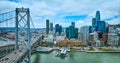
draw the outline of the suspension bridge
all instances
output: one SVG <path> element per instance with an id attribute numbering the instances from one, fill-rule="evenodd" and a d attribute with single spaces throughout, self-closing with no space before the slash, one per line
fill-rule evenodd
<path id="1" fill-rule="evenodd" d="M 0 14 L 0 22 L 1 26 L 6 27 L 10 27 L 10 26 L 15 28 L 15 50 L 12 52 L 8 54 L 2 58 L 0 59 L 0 63 L 19 63 L 23 62 L 23 59 L 27 58 L 27 61 L 25 62 L 31 63 L 31 57 L 30 59 L 31 55 L 31 51 L 34 50 L 35 50 L 36 46 L 38 43 L 39 42 L 41 41 L 41 36 L 36 33 L 32 34 L 31 29 L 31 27 L 35 28 L 34 23 L 33 25 L 32 17 L 31 17 L 29 8 L 25 8 L 21 7 L 23 8 L 16 8 L 15 10 L 3 13 Z M 24 36 L 21 36 L 22 35 Z"/>

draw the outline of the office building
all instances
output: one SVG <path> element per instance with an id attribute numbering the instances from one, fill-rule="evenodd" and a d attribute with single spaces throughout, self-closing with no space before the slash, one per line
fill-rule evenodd
<path id="1" fill-rule="evenodd" d="M 65 30 L 66 36 L 69 40 L 69 28 L 68 26 Z"/>
<path id="2" fill-rule="evenodd" d="M 71 22 L 71 24 L 75 29 L 75 22 Z"/>
<path id="3" fill-rule="evenodd" d="M 118 46 L 119 44 L 119 36 L 115 33 L 108 33 L 108 40 L 107 41 L 108 45 L 113 46 Z"/>
<path id="4" fill-rule="evenodd" d="M 47 18 L 46 23 L 46 34 L 49 34 L 49 20 Z"/>
<path id="5" fill-rule="evenodd" d="M 78 39 L 78 28 L 75 28 L 75 22 L 72 22 L 70 26 L 66 28 L 65 33 L 66 31 L 66 37 L 69 39 L 73 39 L 71 38 Z"/>
<path id="6" fill-rule="evenodd" d="M 92 32 L 96 31 L 97 25 L 97 23 L 96 18 L 93 18 L 92 21 Z"/>
<path id="7" fill-rule="evenodd" d="M 106 31 L 106 26 L 104 21 L 98 21 L 97 30 L 99 33 L 105 33 Z"/>
<path id="8" fill-rule="evenodd" d="M 83 35 L 83 41 L 88 41 L 89 33 L 89 26 L 82 26 L 80 29 L 80 33 L 84 34 Z"/>
<path id="9" fill-rule="evenodd" d="M 74 31 L 74 26 L 69 26 L 69 38 L 74 38 L 75 32 L 74 34 L 75 29 Z"/>
<path id="10" fill-rule="evenodd" d="M 101 21 L 100 15 L 100 11 L 96 11 L 96 21 Z"/>
<path id="11" fill-rule="evenodd" d="M 61 35 L 62 30 L 62 26 L 58 24 L 56 24 L 55 27 L 55 31 L 56 35 Z"/>
<path id="12" fill-rule="evenodd" d="M 103 20 L 102 22 L 100 16 L 100 11 L 96 11 L 96 17 L 92 19 L 92 32 L 96 31 L 99 32 L 100 36 L 102 36 L 102 34 L 107 32 L 107 29 L 106 24 Z"/>
<path id="13" fill-rule="evenodd" d="M 50 23 L 50 31 L 53 31 L 53 23 Z"/>

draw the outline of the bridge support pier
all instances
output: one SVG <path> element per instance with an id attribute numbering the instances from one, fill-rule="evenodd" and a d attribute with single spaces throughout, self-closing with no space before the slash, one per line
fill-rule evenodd
<path id="1" fill-rule="evenodd" d="M 18 38 L 19 38 L 18 34 L 22 34 L 25 33 L 25 37 L 27 37 L 25 39 L 27 43 L 25 43 L 27 47 L 28 53 L 28 59 L 29 63 L 31 63 L 31 48 L 30 39 L 31 41 L 30 32 L 30 15 L 29 11 L 30 13 L 29 8 L 16 8 L 16 21 L 15 26 L 16 24 L 15 28 L 16 32 L 15 30 L 16 34 L 16 42 L 15 49 L 19 49 L 18 45 L 19 47 L 18 42 Z"/>

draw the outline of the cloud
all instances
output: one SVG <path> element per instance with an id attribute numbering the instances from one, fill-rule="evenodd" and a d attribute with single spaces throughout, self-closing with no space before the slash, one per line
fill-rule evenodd
<path id="1" fill-rule="evenodd" d="M 114 16 L 109 18 L 104 19 L 103 21 L 109 21 L 120 18 L 120 15 L 116 15 L 118 16 Z"/>
<path id="2" fill-rule="evenodd" d="M 94 16 L 95 18 L 95 14 L 98 9 L 100 11 L 101 19 L 101 20 L 105 20 L 106 19 L 108 23 L 108 20 L 110 24 L 114 23 L 116 24 L 115 22 L 119 21 L 120 19 L 114 17 L 115 16 L 116 16 L 120 15 L 120 0 L 110 0 L 112 1 L 106 0 L 93 0 L 95 1 L 91 0 L 63 0 L 65 1 L 57 0 L 1 0 L 0 2 L 1 6 L 0 4 L 0 9 L 1 13 L 11 10 L 15 10 L 16 7 L 21 7 L 30 8 L 31 15 L 34 22 L 36 28 L 41 28 L 45 27 L 46 18 L 47 19 L 48 19 L 55 24 L 59 23 L 59 24 L 63 25 L 63 27 L 69 26 L 71 21 L 76 22 L 76 27 L 77 27 L 81 28 L 79 27 L 86 25 L 91 25 L 91 21 Z M 112 18 L 113 16 L 114 18 Z"/>
<path id="3" fill-rule="evenodd" d="M 82 20 L 86 19 L 87 15 L 67 15 L 69 16 L 64 16 L 64 19 L 69 19 L 78 20 Z"/>
<path id="4" fill-rule="evenodd" d="M 119 18 L 110 20 L 109 21 L 105 21 L 109 24 L 120 24 L 120 16 Z"/>

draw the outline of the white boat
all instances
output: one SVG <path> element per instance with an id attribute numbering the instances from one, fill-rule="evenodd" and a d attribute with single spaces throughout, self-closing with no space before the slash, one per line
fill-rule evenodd
<path id="1" fill-rule="evenodd" d="M 63 49 L 62 48 L 60 52 L 57 52 L 56 56 L 59 57 L 66 57 L 68 54 L 67 50 Z"/>
<path id="2" fill-rule="evenodd" d="M 67 50 L 61 50 L 60 55 L 61 56 L 66 56 L 67 54 Z"/>

